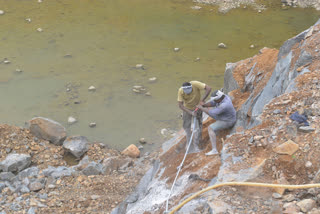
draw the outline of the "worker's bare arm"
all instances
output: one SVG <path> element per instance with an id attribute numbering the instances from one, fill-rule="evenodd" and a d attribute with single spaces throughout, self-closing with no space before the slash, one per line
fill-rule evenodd
<path id="1" fill-rule="evenodd" d="M 185 107 L 184 106 L 182 101 L 180 102 L 178 102 L 179 108 L 184 111 L 194 116 L 195 116 L 194 112 L 190 110 Z"/>

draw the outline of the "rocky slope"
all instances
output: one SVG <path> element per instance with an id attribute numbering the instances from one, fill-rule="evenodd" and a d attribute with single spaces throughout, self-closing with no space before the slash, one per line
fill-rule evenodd
<path id="1" fill-rule="evenodd" d="M 0 213 L 26 213 L 30 214 L 35 213 L 110 213 L 112 209 L 118 205 L 134 188 L 140 179 L 145 173 L 152 159 L 150 154 L 137 159 L 122 155 L 117 151 L 107 148 L 105 144 L 87 142 L 85 137 L 66 138 L 64 146 L 51 142 L 60 142 L 56 139 L 64 139 L 66 136 L 63 129 L 55 129 L 49 124 L 45 124 L 45 132 L 39 131 L 39 122 L 36 131 L 33 128 L 29 129 L 6 125 L 0 125 Z M 84 149 L 86 153 L 78 164 L 73 156 L 69 154 L 70 150 L 80 152 L 76 149 Z M 76 147 L 69 147 L 71 142 L 76 143 Z M 41 132 L 41 137 L 39 137 L 39 132 Z M 83 144 L 87 145 L 78 147 Z"/>
<path id="2" fill-rule="evenodd" d="M 293 38 L 286 41 L 279 50 L 264 48 L 254 57 L 235 63 L 226 64 L 224 91 L 230 95 L 237 110 L 238 121 L 230 133 L 220 133 L 219 140 L 222 155 L 208 157 L 203 154 L 210 149 L 206 127 L 213 122 L 211 118 L 204 123 L 203 140 L 203 152 L 188 155 L 170 199 L 169 208 L 174 207 L 187 197 L 209 185 L 231 181 L 250 181 L 266 183 L 299 184 L 305 184 L 320 181 L 319 163 L 320 151 L 319 143 L 320 113 L 320 79 L 320 19 L 315 25 Z M 290 190 L 246 187 L 226 187 L 210 191 L 190 202 L 180 209 L 177 213 L 315 213 L 320 213 L 320 189 L 312 189 L 289 191 Z M 116 214 L 161 213 L 165 212 L 165 203 L 167 198 L 178 167 L 183 158 L 185 139 L 182 130 L 177 137 L 165 143 L 158 161 L 154 165 L 144 176 L 134 192 L 111 213 Z M 296 112 L 307 115 L 310 126 L 304 126 L 290 119 L 290 115 Z"/>

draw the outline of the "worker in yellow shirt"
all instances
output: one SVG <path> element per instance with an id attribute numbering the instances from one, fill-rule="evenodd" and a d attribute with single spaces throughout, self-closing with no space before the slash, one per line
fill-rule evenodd
<path id="1" fill-rule="evenodd" d="M 204 83 L 197 81 L 192 81 L 188 82 L 182 83 L 182 87 L 178 91 L 178 97 L 177 101 L 178 101 L 179 108 L 183 110 L 183 128 L 186 132 L 187 144 L 189 143 L 191 135 L 192 134 L 191 129 L 192 117 L 196 117 L 195 131 L 193 137 L 192 143 L 190 149 L 190 153 L 198 152 L 200 151 L 199 146 L 200 141 L 202 136 L 202 111 L 200 110 L 195 111 L 197 105 L 203 105 L 206 99 L 211 91 L 211 87 L 210 87 Z M 202 98 L 201 96 L 201 92 L 203 89 L 205 92 Z"/>

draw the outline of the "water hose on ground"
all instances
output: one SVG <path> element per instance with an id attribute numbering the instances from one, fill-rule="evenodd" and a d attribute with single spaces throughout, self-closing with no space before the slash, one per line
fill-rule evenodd
<path id="1" fill-rule="evenodd" d="M 195 130 L 196 120 L 196 116 L 194 116 L 193 130 L 190 138 L 188 144 L 184 157 L 181 163 L 178 167 L 178 170 L 175 178 L 171 188 L 170 193 L 167 199 L 166 204 L 166 212 L 168 212 L 169 199 L 170 199 L 173 189 L 175 185 L 175 183 L 177 179 L 182 168 L 184 162 L 188 153 L 189 148 L 191 144 Z M 195 111 L 196 112 L 198 109 L 195 110 Z"/>
<path id="2" fill-rule="evenodd" d="M 211 186 L 204 189 L 196 193 L 185 200 L 177 206 L 171 211 L 170 210 L 169 214 L 173 214 L 177 211 L 183 206 L 190 201 L 194 199 L 200 195 L 208 191 L 219 187 L 226 186 L 244 186 L 261 187 L 276 188 L 295 189 L 299 189 L 316 188 L 316 187 L 320 188 L 320 183 L 313 184 L 297 185 L 291 185 L 273 184 L 263 183 L 245 182 L 229 182 L 225 183 L 222 183 Z"/>

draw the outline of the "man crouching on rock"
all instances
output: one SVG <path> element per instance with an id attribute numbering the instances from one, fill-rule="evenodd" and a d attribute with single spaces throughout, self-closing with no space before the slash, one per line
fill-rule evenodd
<path id="1" fill-rule="evenodd" d="M 197 105 L 203 105 L 205 100 L 211 92 L 211 87 L 201 82 L 197 81 L 184 82 L 182 86 L 178 91 L 178 99 L 179 108 L 183 110 L 183 128 L 186 133 L 187 145 L 188 145 L 192 133 L 191 130 L 192 116 L 196 117 L 195 131 L 193 135 L 192 145 L 194 146 L 190 148 L 190 153 L 192 153 L 200 151 L 199 146 L 200 141 L 202 136 L 202 110 L 195 111 Z M 201 90 L 206 90 L 204 95 L 201 99 Z"/>
<path id="2" fill-rule="evenodd" d="M 236 112 L 233 105 L 231 100 L 229 97 L 219 90 L 217 90 L 211 94 L 212 99 L 213 100 L 203 105 L 198 105 L 197 107 L 208 115 L 216 120 L 216 122 L 215 122 L 208 127 L 208 132 L 212 146 L 212 150 L 209 152 L 205 154 L 207 155 L 213 155 L 218 154 L 218 152 L 216 146 L 216 135 L 219 130 L 222 130 L 227 129 L 233 127 L 236 121 Z M 214 107 L 216 108 L 209 109 L 209 107 Z"/>

